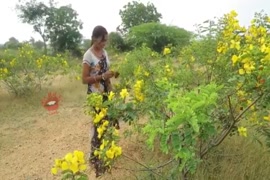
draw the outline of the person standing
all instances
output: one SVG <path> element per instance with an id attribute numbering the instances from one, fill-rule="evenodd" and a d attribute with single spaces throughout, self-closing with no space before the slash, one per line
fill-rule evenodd
<path id="1" fill-rule="evenodd" d="M 94 93 L 99 93 L 103 94 L 103 98 L 103 102 L 107 100 L 107 96 L 104 94 L 108 94 L 112 89 L 111 81 L 110 79 L 114 76 L 114 72 L 109 70 L 110 61 L 106 50 L 105 49 L 106 44 L 108 40 L 108 33 L 105 27 L 99 25 L 94 28 L 92 34 L 92 39 L 90 47 L 84 54 L 83 58 L 82 79 L 83 84 L 87 84 L 87 94 Z M 105 170 L 101 167 L 102 163 L 98 158 L 94 156 L 95 149 L 98 149 L 101 144 L 101 140 L 98 137 L 97 127 L 92 123 L 91 125 L 90 136 L 91 140 L 90 157 L 89 159 L 91 164 L 93 164 L 96 170 L 96 176 L 103 174 Z"/>

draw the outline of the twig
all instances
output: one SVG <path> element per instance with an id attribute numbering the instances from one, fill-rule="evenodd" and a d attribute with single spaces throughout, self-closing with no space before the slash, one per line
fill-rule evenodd
<path id="1" fill-rule="evenodd" d="M 123 154 L 123 156 L 132 161 L 144 167 L 146 169 L 135 169 L 121 168 L 123 169 L 133 171 L 150 171 L 157 175 L 162 177 L 163 176 L 158 173 L 154 171 L 158 169 L 159 169 L 173 162 L 175 160 L 173 159 L 172 159 L 165 163 L 154 168 L 147 167 L 147 166 L 139 162 L 138 161 L 131 158 Z"/>
<path id="2" fill-rule="evenodd" d="M 250 109 L 251 107 L 252 106 L 264 95 L 262 94 L 259 96 L 248 106 L 235 118 L 235 122 L 236 120 L 238 122 L 241 117 L 242 117 L 244 113 Z"/>
<path id="3" fill-rule="evenodd" d="M 239 123 L 239 120 L 243 115 L 247 111 L 264 95 L 262 94 L 259 96 L 248 106 L 235 118 L 234 118 L 233 114 L 230 114 L 233 119 L 233 121 L 230 126 L 226 129 L 224 129 L 221 133 L 220 138 L 219 136 L 216 140 L 212 141 L 211 146 L 207 148 L 204 149 L 200 155 L 201 159 L 204 155 L 206 155 L 209 150 L 214 147 L 217 146 L 223 142 L 223 141 L 227 136 L 230 132 L 231 130 L 238 121 Z M 230 113 L 232 113 L 231 104 L 230 97 L 229 100 Z"/>

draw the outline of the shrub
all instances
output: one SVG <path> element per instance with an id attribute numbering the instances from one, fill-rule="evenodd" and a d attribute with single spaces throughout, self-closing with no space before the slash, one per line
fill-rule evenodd
<path id="1" fill-rule="evenodd" d="M 191 33 L 182 28 L 180 28 L 173 26 L 168 26 L 163 24 L 157 23 L 146 23 L 134 27 L 132 28 L 127 36 L 127 40 L 130 45 L 135 48 L 136 47 L 140 47 L 145 42 L 146 46 L 157 52 L 162 52 L 163 48 L 170 44 L 170 45 L 175 46 L 181 48 L 188 44 L 191 37 Z"/>
<path id="2" fill-rule="evenodd" d="M 120 33 L 116 32 L 111 32 L 109 35 L 109 41 L 108 43 L 110 48 L 115 49 L 113 50 L 124 51 L 128 49 L 128 47 L 126 43 L 125 43 L 124 39 L 121 35 Z"/>
<path id="3" fill-rule="evenodd" d="M 0 64 L 0 80 L 2 80 L 5 88 L 7 88 L 10 93 L 18 96 L 29 95 L 36 91 L 36 90 L 40 90 L 42 86 L 52 78 L 55 73 L 60 73 L 66 71 L 68 67 L 68 63 L 66 60 L 66 58 L 59 54 L 55 56 L 48 56 L 40 54 L 36 51 L 28 44 L 24 44 L 15 54 L 9 50 L 5 50 L 5 52 L 1 55 Z"/>

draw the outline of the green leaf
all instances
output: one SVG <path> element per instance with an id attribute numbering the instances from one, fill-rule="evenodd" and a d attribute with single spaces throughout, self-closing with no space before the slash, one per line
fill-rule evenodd
<path id="1" fill-rule="evenodd" d="M 162 135 L 160 139 L 160 143 L 161 151 L 162 151 L 166 154 L 168 154 L 169 149 L 168 146 L 168 142 L 169 136 L 165 134 L 163 135 Z"/>
<path id="2" fill-rule="evenodd" d="M 88 176 L 85 174 L 81 174 L 79 178 L 76 179 L 78 180 L 88 180 Z"/>

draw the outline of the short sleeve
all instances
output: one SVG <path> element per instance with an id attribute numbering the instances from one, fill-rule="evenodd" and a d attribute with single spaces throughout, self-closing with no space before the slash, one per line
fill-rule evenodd
<path id="1" fill-rule="evenodd" d="M 93 63 L 93 59 L 89 51 L 88 51 L 84 54 L 82 62 L 84 64 L 88 64 L 89 66 L 93 66 L 94 62 Z"/>

